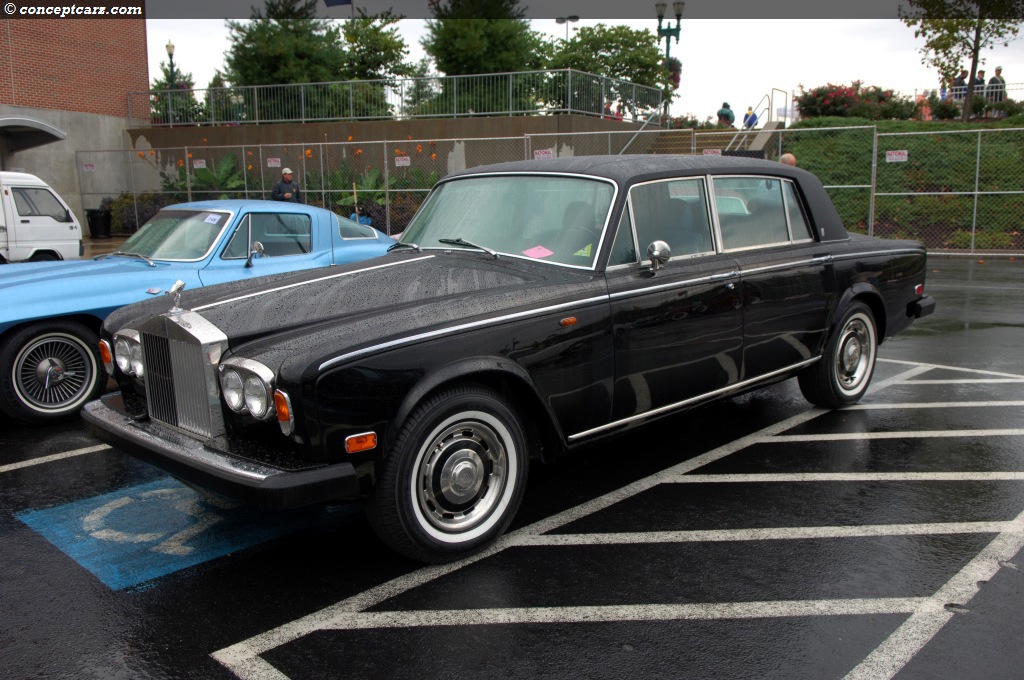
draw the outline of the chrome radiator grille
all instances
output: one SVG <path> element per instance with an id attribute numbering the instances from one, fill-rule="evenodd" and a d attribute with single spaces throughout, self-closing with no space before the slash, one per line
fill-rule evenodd
<path id="1" fill-rule="evenodd" d="M 224 433 L 224 424 L 220 406 L 220 397 L 215 365 L 226 342 L 222 333 L 200 316 L 190 312 L 154 319 L 143 326 L 140 336 L 146 369 L 145 384 L 150 418 L 205 438 L 217 437 Z"/>

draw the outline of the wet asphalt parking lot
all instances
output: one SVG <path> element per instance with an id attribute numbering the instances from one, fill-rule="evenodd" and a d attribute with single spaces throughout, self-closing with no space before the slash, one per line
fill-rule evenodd
<path id="1" fill-rule="evenodd" d="M 792 381 L 684 413 L 530 472 L 527 495 L 511 532 L 483 556 L 427 569 L 390 553 L 374 537 L 358 505 L 269 514 L 201 497 L 157 471 L 95 441 L 75 422 L 39 430 L 0 420 L 0 667 L 5 678 L 446 678 L 489 677 L 622 678 L 1021 678 L 1024 670 L 1024 361 L 1024 264 L 1021 260 L 931 257 L 928 291 L 939 300 L 937 312 L 882 346 L 870 394 L 856 407 L 832 412 L 809 408 Z"/>

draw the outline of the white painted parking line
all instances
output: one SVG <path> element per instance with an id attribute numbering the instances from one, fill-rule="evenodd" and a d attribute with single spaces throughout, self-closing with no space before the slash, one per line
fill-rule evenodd
<path id="1" fill-rule="evenodd" d="M 616 533 L 552 534 L 533 536 L 521 541 L 521 545 L 538 546 L 627 545 L 638 544 L 788 540 L 850 538 L 866 538 L 890 536 L 973 534 L 986 533 L 997 534 L 1013 530 L 1016 525 L 1011 521 L 997 522 L 981 522 L 879 525 L 708 530 Z"/>
<path id="2" fill-rule="evenodd" d="M 909 384 L 916 385 L 956 385 L 979 384 L 1020 384 L 1024 383 L 1024 378 L 999 378 L 985 379 L 976 378 L 972 379 L 927 379 L 911 381 Z"/>
<path id="3" fill-rule="evenodd" d="M 210 654 L 220 663 L 245 680 L 288 680 L 286 676 L 259 656 L 320 629 L 397 628 L 508 623 L 559 623 L 730 618 L 759 618 L 845 614 L 910 613 L 910 619 L 850 675 L 854 678 L 890 677 L 936 634 L 951 615 L 945 604 L 966 602 L 977 589 L 977 583 L 998 569 L 999 560 L 1009 559 L 1024 543 L 1024 512 L 1011 522 L 979 522 L 837 527 L 800 527 L 710 531 L 653 532 L 620 534 L 554 535 L 550 532 L 664 483 L 819 481 L 930 481 L 1001 480 L 1024 481 L 1024 473 L 824 473 L 756 475 L 698 475 L 686 474 L 758 443 L 941 437 L 976 437 L 1024 435 L 1024 429 L 974 430 L 798 435 L 781 434 L 828 412 L 819 408 L 813 408 L 600 497 L 537 522 L 505 536 L 482 553 L 455 563 L 419 569 L 314 613 Z M 883 599 L 713 603 L 697 605 L 657 605 L 641 604 L 605 607 L 567 607 L 444 611 L 366 612 L 368 608 L 514 546 L 553 546 L 599 544 L 830 538 L 994 533 L 999 535 L 981 554 L 931 597 Z M 905 361 L 879 360 L 910 367 L 905 371 L 872 384 L 869 395 L 894 385 L 924 385 L 918 377 L 934 370 L 956 371 L 989 378 L 967 378 L 947 383 L 998 382 L 1024 383 L 1024 376 Z M 951 402 L 957 406 L 929 404 L 903 404 L 903 408 L 965 408 L 987 403 L 993 406 L 1021 406 L 1024 401 L 1003 402 Z M 877 408 L 898 409 L 900 405 L 879 404 Z M 876 408 L 873 404 L 854 408 Z"/>
<path id="4" fill-rule="evenodd" d="M 1015 379 L 1012 381 L 1024 381 L 1024 375 L 1011 373 L 951 366 L 936 364 L 931 364 L 904 360 L 886 359 L 879 358 L 876 362 L 883 363 L 905 365 L 918 367 L 927 370 L 937 369 L 990 376 Z M 913 384 L 919 384 L 915 380 Z M 989 382 L 988 379 L 983 382 Z"/>
<path id="5" fill-rule="evenodd" d="M 930 430 L 926 431 L 862 432 L 827 434 L 781 435 L 767 438 L 763 441 L 780 443 L 791 442 L 823 442 L 834 441 L 900 439 L 971 437 L 1019 436 L 1024 435 L 1024 429 L 1019 428 L 974 430 L 946 430 L 938 431 Z"/>
<path id="6" fill-rule="evenodd" d="M 694 475 L 684 475 L 668 481 L 675 483 L 770 483 L 797 482 L 818 482 L 911 481 L 1024 481 L 1024 472 L 996 472 L 864 472 L 842 473 L 780 473 L 746 474 Z"/>
<path id="7" fill-rule="evenodd" d="M 928 643 L 955 614 L 944 607 L 948 604 L 965 605 L 979 591 L 980 583 L 990 580 L 1002 566 L 1024 548 L 1024 512 L 1014 520 L 1012 529 L 999 535 L 983 550 L 930 598 L 925 598 L 918 610 L 852 671 L 846 676 L 847 680 L 876 680 L 892 678 Z"/>
<path id="8" fill-rule="evenodd" d="M 870 410 L 934 409 L 967 408 L 1024 407 L 1024 400 L 1005 400 L 1003 401 L 932 402 L 888 403 L 863 403 L 844 407 L 841 411 Z M 919 380 L 914 382 L 919 385 Z"/>
<path id="9" fill-rule="evenodd" d="M 96 445 L 56 454 L 11 464 L 0 466 L 0 474 L 37 465 L 53 462 L 104 450 L 110 449 L 110 445 Z"/>

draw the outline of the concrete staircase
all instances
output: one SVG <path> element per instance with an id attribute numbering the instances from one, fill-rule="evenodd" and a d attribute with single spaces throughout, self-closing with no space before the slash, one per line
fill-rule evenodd
<path id="1" fill-rule="evenodd" d="M 746 133 L 739 133 L 732 129 L 717 131 L 696 132 L 692 130 L 670 130 L 661 132 L 652 143 L 647 153 L 664 154 L 701 155 L 706 150 L 714 150 L 723 151 L 730 147 L 753 151 L 762 151 L 768 148 L 778 130 L 783 126 L 777 121 L 770 121 L 759 130 Z"/>

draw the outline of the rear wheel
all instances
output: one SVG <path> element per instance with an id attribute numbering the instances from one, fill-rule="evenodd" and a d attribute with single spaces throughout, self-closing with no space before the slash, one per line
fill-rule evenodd
<path id="1" fill-rule="evenodd" d="M 804 396 L 813 404 L 826 408 L 837 408 L 855 403 L 864 396 L 874 371 L 878 344 L 876 326 L 872 312 L 868 306 L 860 302 L 855 302 L 848 307 L 830 340 L 822 359 L 799 374 L 799 385 Z"/>
<path id="2" fill-rule="evenodd" d="M 58 257 L 52 253 L 48 252 L 38 252 L 33 255 L 29 260 L 31 262 L 43 262 L 58 261 Z"/>
<path id="3" fill-rule="evenodd" d="M 0 409 L 12 417 L 28 422 L 43 423 L 76 415 L 85 403 L 97 395 L 105 381 L 98 354 L 98 338 L 95 333 L 80 323 L 69 321 L 49 321 L 21 328 L 0 342 Z"/>
<path id="4" fill-rule="evenodd" d="M 370 521 L 381 538 L 396 551 L 419 561 L 435 563 L 451 561 L 482 549 L 498 538 L 508 527 L 522 499 L 527 474 L 527 449 L 523 428 L 514 410 L 500 395 L 487 387 L 467 385 L 448 389 L 433 395 L 416 408 L 404 425 L 388 457 L 367 510 Z"/>

